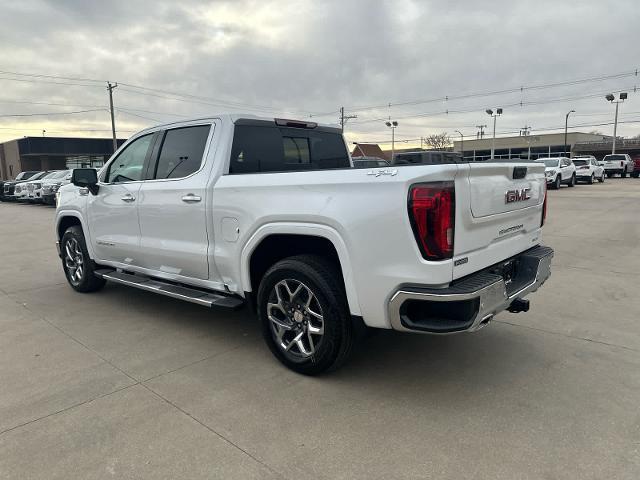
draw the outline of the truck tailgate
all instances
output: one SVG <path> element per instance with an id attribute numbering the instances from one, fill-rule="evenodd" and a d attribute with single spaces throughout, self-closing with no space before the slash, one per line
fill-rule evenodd
<path id="1" fill-rule="evenodd" d="M 454 251 L 453 279 L 459 278 L 506 259 L 538 244 L 546 186 L 544 171 L 544 165 L 531 162 L 516 162 L 476 163 L 460 165 L 460 169 L 468 169 L 465 176 L 461 170 L 456 180 L 456 202 L 457 206 Z"/>

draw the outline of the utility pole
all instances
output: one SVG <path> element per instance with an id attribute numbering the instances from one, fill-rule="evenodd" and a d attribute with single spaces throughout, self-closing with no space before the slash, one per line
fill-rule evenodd
<path id="1" fill-rule="evenodd" d="M 112 131 L 113 147 L 114 153 L 117 149 L 117 139 L 116 134 L 114 114 L 113 99 L 113 91 L 118 85 L 117 83 L 111 84 L 113 83 L 109 82 L 107 87 L 109 94 L 110 111 L 111 119 Z"/>
<path id="2" fill-rule="evenodd" d="M 478 131 L 476 137 L 478 139 L 482 139 L 484 136 L 484 129 L 487 128 L 487 125 L 478 125 L 475 127 L 479 129 L 479 133 Z"/>
<path id="3" fill-rule="evenodd" d="M 340 123 L 343 134 L 344 132 L 344 127 L 346 123 L 349 119 L 353 119 L 357 118 L 357 115 L 345 115 L 343 105 L 340 109 Z"/>

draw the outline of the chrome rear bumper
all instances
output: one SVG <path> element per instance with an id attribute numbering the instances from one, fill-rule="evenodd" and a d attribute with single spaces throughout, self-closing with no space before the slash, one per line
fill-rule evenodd
<path id="1" fill-rule="evenodd" d="M 440 289 L 419 286 L 402 288 L 393 294 L 389 302 L 389 313 L 392 326 L 395 330 L 436 334 L 444 334 L 478 330 L 488 323 L 494 315 L 509 308 L 513 301 L 537 290 L 549 278 L 553 251 L 550 247 L 538 246 L 487 269 L 454 282 L 448 288 Z M 504 270 L 508 265 L 517 272 L 511 277 L 505 276 Z"/>

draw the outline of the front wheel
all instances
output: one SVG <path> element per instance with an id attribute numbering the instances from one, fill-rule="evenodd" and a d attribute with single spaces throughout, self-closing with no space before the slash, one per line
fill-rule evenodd
<path id="1" fill-rule="evenodd" d="M 96 291 L 102 288 L 106 282 L 105 280 L 96 276 L 95 271 L 94 264 L 89 255 L 87 250 L 84 236 L 82 230 L 79 226 L 72 226 L 67 229 L 64 234 L 60 243 L 63 268 L 68 282 L 74 290 L 84 293 Z"/>
<path id="2" fill-rule="evenodd" d="M 570 182 L 568 184 L 569 187 L 574 187 L 576 184 L 576 178 L 575 174 L 573 175 L 572 176 Z"/>
<path id="3" fill-rule="evenodd" d="M 605 173 L 603 172 L 599 179 L 597 180 L 601 183 L 603 183 L 605 180 Z"/>
<path id="4" fill-rule="evenodd" d="M 596 175 L 592 174 L 588 181 L 589 184 L 593 184 L 595 180 L 595 176 Z"/>
<path id="5" fill-rule="evenodd" d="M 558 174 L 553 184 L 553 188 L 556 190 L 559 190 L 561 186 L 561 181 L 560 174 Z"/>
<path id="6" fill-rule="evenodd" d="M 261 281 L 257 296 L 258 304 L 258 313 L 262 326 L 263 337 L 272 352 L 280 362 L 296 372 L 308 375 L 315 375 L 338 368 L 349 358 L 355 339 L 355 333 L 342 284 L 339 269 L 322 257 L 311 255 L 299 255 L 282 260 L 271 267 Z"/>

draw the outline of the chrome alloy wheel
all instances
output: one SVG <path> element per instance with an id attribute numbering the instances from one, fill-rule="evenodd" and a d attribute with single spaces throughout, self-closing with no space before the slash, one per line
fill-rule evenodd
<path id="1" fill-rule="evenodd" d="M 64 260 L 65 266 L 68 272 L 69 278 L 74 285 L 78 285 L 82 281 L 84 272 L 84 260 L 82 251 L 76 238 L 71 238 L 65 243 L 64 250 L 65 255 Z"/>
<path id="2" fill-rule="evenodd" d="M 275 341 L 278 346 L 286 356 L 295 361 L 303 361 L 313 356 L 324 335 L 324 321 L 321 307 L 317 298 L 311 289 L 298 280 L 286 279 L 277 283 L 271 291 L 267 305 L 267 314 Z"/>

